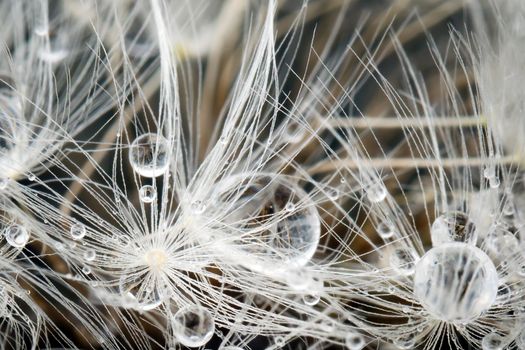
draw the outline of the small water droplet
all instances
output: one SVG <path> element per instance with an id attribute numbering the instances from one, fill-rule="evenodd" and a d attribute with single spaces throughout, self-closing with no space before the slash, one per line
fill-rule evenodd
<path id="1" fill-rule="evenodd" d="M 4 235 L 8 243 L 12 246 L 18 248 L 23 248 L 27 243 L 30 237 L 28 232 L 25 227 L 15 224 L 5 228 Z"/>
<path id="2" fill-rule="evenodd" d="M 349 332 L 346 337 L 345 340 L 345 344 L 348 350 L 361 350 L 365 345 L 365 340 L 361 334 L 354 332 Z"/>
<path id="3" fill-rule="evenodd" d="M 84 225 L 79 223 L 75 223 L 77 224 L 73 224 L 70 229 L 70 233 L 73 239 L 76 240 L 81 240 L 86 234 L 86 229 Z"/>
<path id="4" fill-rule="evenodd" d="M 484 336 L 482 340 L 482 349 L 485 350 L 503 350 L 506 344 L 505 339 L 501 336 L 494 332 L 493 332 Z"/>
<path id="5" fill-rule="evenodd" d="M 195 214 L 203 214 L 206 209 L 206 205 L 200 200 L 195 200 L 191 205 L 192 212 Z"/>
<path id="6" fill-rule="evenodd" d="M 96 257 L 96 253 L 95 250 L 91 249 L 90 249 L 84 252 L 84 259 L 89 262 L 93 261 Z"/>
<path id="7" fill-rule="evenodd" d="M 157 195 L 157 193 L 154 187 L 150 185 L 145 185 L 140 188 L 139 193 L 140 200 L 145 203 L 151 203 L 156 199 Z"/>

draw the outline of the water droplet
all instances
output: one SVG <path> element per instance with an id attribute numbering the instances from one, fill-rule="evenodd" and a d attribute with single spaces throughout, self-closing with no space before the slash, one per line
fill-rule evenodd
<path id="1" fill-rule="evenodd" d="M 436 218 L 431 227 L 431 233 L 432 245 L 435 247 L 445 243 L 456 242 L 462 242 L 475 245 L 478 237 L 476 228 L 473 222 L 469 218 L 467 214 L 459 211 L 455 211 L 446 213 Z"/>
<path id="2" fill-rule="evenodd" d="M 361 350 L 365 345 L 365 341 L 362 335 L 358 333 L 353 332 L 349 332 L 345 338 L 345 344 L 348 350 Z"/>
<path id="3" fill-rule="evenodd" d="M 488 178 L 489 182 L 489 186 L 494 189 L 499 188 L 501 182 L 500 181 L 499 177 L 495 176 Z"/>
<path id="4" fill-rule="evenodd" d="M 191 207 L 193 213 L 199 215 L 205 212 L 206 208 L 206 205 L 200 200 L 196 200 L 192 202 Z"/>
<path id="5" fill-rule="evenodd" d="M 96 253 L 95 250 L 91 249 L 84 252 L 84 259 L 89 262 L 94 261 L 96 257 Z"/>
<path id="6" fill-rule="evenodd" d="M 28 241 L 30 236 L 26 228 L 18 224 L 14 224 L 6 228 L 4 232 L 4 235 L 9 245 L 18 248 L 22 248 L 26 245 Z"/>
<path id="7" fill-rule="evenodd" d="M 395 228 L 391 225 L 387 223 L 381 222 L 377 227 L 377 231 L 380 237 L 384 240 L 386 240 L 392 238 L 395 234 Z"/>
<path id="8" fill-rule="evenodd" d="M 156 199 L 157 195 L 157 193 L 154 187 L 150 185 L 145 185 L 140 188 L 139 193 L 140 200 L 145 203 L 151 203 Z"/>
<path id="9" fill-rule="evenodd" d="M 318 292 L 314 291 L 315 292 L 308 293 L 303 295 L 302 298 L 304 304 L 311 306 L 316 305 L 320 300 L 320 295 Z"/>
<path id="10" fill-rule="evenodd" d="M 288 202 L 285 207 L 285 209 L 289 212 L 291 212 L 295 210 L 295 204 L 291 202 Z"/>
<path id="11" fill-rule="evenodd" d="M 238 254 L 240 263 L 249 268 L 264 273 L 278 274 L 288 269 L 295 269 L 308 263 L 316 251 L 320 238 L 321 227 L 320 218 L 315 205 L 302 188 L 279 175 L 253 174 L 247 177 L 236 176 L 228 178 L 217 184 L 218 194 L 211 200 L 215 207 L 222 207 L 227 208 L 227 214 L 223 221 L 233 227 L 235 232 L 239 233 L 231 245 L 242 253 Z M 290 203 L 295 206 L 294 211 L 289 211 Z"/>
<path id="12" fill-rule="evenodd" d="M 76 240 L 81 240 L 86 234 L 86 229 L 84 225 L 79 223 L 75 223 L 77 224 L 73 224 L 70 229 L 70 233 L 73 239 Z"/>
<path id="13" fill-rule="evenodd" d="M 28 173 L 28 180 L 31 181 L 35 181 L 36 177 L 34 174 L 30 173 L 29 175 Z"/>
<path id="14" fill-rule="evenodd" d="M 372 186 L 371 186 L 366 190 L 367 196 L 370 202 L 374 203 L 378 203 L 383 201 L 386 197 L 388 193 L 386 188 L 381 184 L 376 184 Z"/>
<path id="15" fill-rule="evenodd" d="M 50 64 L 53 64 L 58 63 L 65 59 L 68 55 L 69 51 L 65 49 L 59 49 L 53 50 L 43 49 L 38 52 L 38 56 L 41 60 Z"/>
<path id="16" fill-rule="evenodd" d="M 9 183 L 10 178 L 0 178 L 0 190 L 2 190 L 6 189 Z"/>
<path id="17" fill-rule="evenodd" d="M 494 332 L 493 332 L 484 336 L 482 340 L 482 349 L 485 350 L 503 350 L 506 344 L 505 339 L 501 336 Z"/>
<path id="18" fill-rule="evenodd" d="M 286 341 L 284 337 L 280 336 L 276 336 L 274 339 L 274 341 L 275 345 L 276 345 L 280 347 L 282 347 L 286 345 Z"/>
<path id="19" fill-rule="evenodd" d="M 92 273 L 91 272 L 91 268 L 89 266 L 85 265 L 84 265 L 82 269 L 82 272 L 87 275 L 88 274 Z"/>
<path id="20" fill-rule="evenodd" d="M 390 258 L 390 264 L 395 271 L 401 275 L 407 276 L 413 274 L 415 268 L 416 262 L 416 258 L 415 254 L 411 252 L 408 248 L 397 248 L 392 251 Z"/>
<path id="21" fill-rule="evenodd" d="M 147 133 L 136 138 L 130 146 L 129 153 L 129 160 L 132 167 L 139 175 L 146 177 L 157 177 L 167 172 L 169 165 L 169 142 L 163 136 L 151 133 Z"/>
<path id="22" fill-rule="evenodd" d="M 172 317 L 172 327 L 174 335 L 182 345 L 189 347 L 199 347 L 204 345 L 210 340 L 214 333 L 215 328 L 214 321 L 210 312 L 201 306 L 194 305 L 182 308 Z"/>
<path id="23" fill-rule="evenodd" d="M 467 323 L 475 319 L 492 306 L 496 298 L 498 285 L 498 277 L 496 269 L 489 257 L 481 250 L 474 246 L 459 242 L 445 243 L 428 251 L 419 261 L 416 266 L 414 281 L 414 293 L 424 308 L 436 319 L 451 322 Z"/>

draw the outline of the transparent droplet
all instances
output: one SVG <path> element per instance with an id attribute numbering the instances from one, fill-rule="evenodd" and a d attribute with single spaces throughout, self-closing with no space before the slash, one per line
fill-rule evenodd
<path id="1" fill-rule="evenodd" d="M 6 228 L 4 232 L 4 235 L 8 244 L 14 247 L 18 248 L 22 248 L 26 245 L 28 241 L 30 236 L 26 228 L 18 224 L 14 224 Z"/>
<path id="2" fill-rule="evenodd" d="M 365 340 L 361 334 L 353 332 L 349 332 L 345 338 L 345 344 L 348 350 L 361 350 L 365 345 Z"/>
<path id="3" fill-rule="evenodd" d="M 145 203 L 151 203 L 156 199 L 157 195 L 157 193 L 154 187 L 150 185 L 145 185 L 140 188 L 139 193 L 140 200 Z"/>
<path id="4" fill-rule="evenodd" d="M 84 259 L 89 262 L 94 261 L 95 257 L 96 259 L 96 254 L 95 250 L 91 249 L 90 249 L 84 252 Z"/>
<path id="5" fill-rule="evenodd" d="M 206 205 L 200 200 L 195 200 L 191 205 L 192 212 L 199 215 L 205 212 L 206 208 Z"/>
<path id="6" fill-rule="evenodd" d="M 136 138 L 130 146 L 129 153 L 129 161 L 135 172 L 144 177 L 157 177 L 167 172 L 169 165 L 169 143 L 166 138 L 160 135 L 151 133 L 147 133 Z"/>
<path id="7" fill-rule="evenodd" d="M 295 204 L 291 202 L 288 202 L 285 207 L 285 209 L 289 212 L 291 212 L 295 210 Z"/>
<path id="8" fill-rule="evenodd" d="M 495 176 L 488 178 L 489 182 L 489 186 L 494 189 L 499 188 L 501 182 L 500 181 L 499 177 Z"/>
<path id="9" fill-rule="evenodd" d="M 261 174 L 256 175 L 250 174 L 247 178 L 240 176 L 231 177 L 217 184 L 218 190 L 217 198 L 213 200 L 215 208 L 223 208 L 227 213 L 223 221 L 236 231 L 238 239 L 232 242 L 233 248 L 239 251 L 239 262 L 251 269 L 265 273 L 278 274 L 288 269 L 295 269 L 307 264 L 315 253 L 320 239 L 321 226 L 319 214 L 315 205 L 303 189 L 282 176 Z M 294 210 L 289 211 L 290 205 L 294 205 Z"/>
<path id="10" fill-rule="evenodd" d="M 2 190 L 6 189 L 9 183 L 9 178 L 0 178 L 0 190 Z"/>
<path id="11" fill-rule="evenodd" d="M 65 59 L 68 55 L 69 51 L 65 49 L 59 49 L 53 50 L 43 49 L 38 52 L 38 56 L 41 60 L 50 64 L 53 64 L 58 63 Z"/>
<path id="12" fill-rule="evenodd" d="M 388 193 L 387 190 L 384 185 L 380 184 L 375 184 L 367 189 L 366 193 L 368 198 L 370 202 L 374 203 L 378 203 L 383 201 L 386 197 Z"/>
<path id="13" fill-rule="evenodd" d="M 506 344 L 505 339 L 501 336 L 494 332 L 493 332 L 484 336 L 482 340 L 482 349 L 485 350 L 503 350 Z"/>
<path id="14" fill-rule="evenodd" d="M 398 273 L 402 275 L 407 276 L 413 274 L 415 268 L 416 262 L 416 258 L 414 254 L 407 248 L 397 248 L 392 251 L 390 258 L 390 263 L 393 269 Z"/>
<path id="15" fill-rule="evenodd" d="M 431 233 L 432 245 L 436 247 L 444 243 L 457 242 L 462 242 L 475 245 L 478 237 L 476 228 L 473 222 L 469 218 L 467 214 L 459 211 L 455 211 L 446 213 L 436 218 L 431 227 Z"/>
<path id="16" fill-rule="evenodd" d="M 86 229 L 84 225 L 79 223 L 78 223 L 71 225 L 70 231 L 71 237 L 75 240 L 81 240 L 86 234 Z"/>
<path id="17" fill-rule="evenodd" d="M 215 329 L 214 321 L 210 312 L 201 306 L 194 305 L 182 308 L 172 317 L 172 327 L 175 336 L 182 345 L 189 347 L 200 347 L 206 344 L 210 340 L 214 333 Z"/>
<path id="18" fill-rule="evenodd" d="M 92 273 L 91 272 L 91 268 L 89 266 L 85 265 L 84 265 L 82 269 L 82 272 L 87 275 L 88 274 Z"/>
<path id="19" fill-rule="evenodd" d="M 428 313 L 438 320 L 461 323 L 467 323 L 477 318 L 494 304 L 497 295 L 498 285 L 498 274 L 492 261 L 483 251 L 474 246 L 459 242 L 445 243 L 428 251 L 419 261 L 416 266 L 414 280 L 414 294 Z"/>
<path id="20" fill-rule="evenodd" d="M 394 227 L 393 227 L 387 223 L 381 222 L 377 227 L 377 231 L 380 237 L 385 240 L 385 239 L 389 239 L 393 237 L 395 235 L 395 231 Z"/>
<path id="21" fill-rule="evenodd" d="M 305 304 L 311 306 L 316 305 L 320 300 L 320 296 L 318 292 L 312 292 L 303 295 L 302 299 L 304 303 Z"/>
<path id="22" fill-rule="evenodd" d="M 489 255 L 492 255 L 500 260 L 504 261 L 508 259 L 511 260 L 511 257 L 519 252 L 519 242 L 517 238 L 511 233 L 509 229 L 506 225 L 501 223 L 498 223 L 490 227 L 489 231 L 485 239 L 486 250 L 488 251 Z"/>
<path id="23" fill-rule="evenodd" d="M 274 341 L 275 345 L 276 345 L 280 347 L 282 347 L 286 345 L 286 341 L 284 337 L 280 336 L 276 336 L 274 339 Z"/>
<path id="24" fill-rule="evenodd" d="M 30 173 L 29 175 L 28 173 L 28 180 L 31 181 L 35 181 L 36 177 L 34 174 Z"/>

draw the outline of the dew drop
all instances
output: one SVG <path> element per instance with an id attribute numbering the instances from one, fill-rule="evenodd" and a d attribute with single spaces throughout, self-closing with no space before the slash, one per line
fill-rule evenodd
<path id="1" fill-rule="evenodd" d="M 278 274 L 288 269 L 297 269 L 307 264 L 315 253 L 320 239 L 321 225 L 319 214 L 315 205 L 302 188 L 279 175 L 261 174 L 247 176 L 242 174 L 224 180 L 217 184 L 218 189 L 217 198 L 212 199 L 215 207 L 225 207 L 229 209 L 224 221 L 235 228 L 239 234 L 233 245 L 239 252 L 240 263 L 251 269 L 265 273 Z M 289 211 L 290 203 L 295 206 L 294 211 Z"/>
<path id="2" fill-rule="evenodd" d="M 2 190 L 6 189 L 9 183 L 9 178 L 0 178 L 0 190 Z"/>
<path id="3" fill-rule="evenodd" d="M 28 176 L 28 180 L 31 181 L 35 181 L 36 177 L 34 174 L 30 173 Z"/>
<path id="4" fill-rule="evenodd" d="M 310 293 L 304 294 L 302 297 L 302 299 L 305 305 L 313 306 L 314 305 L 318 304 L 320 300 L 320 295 L 316 292 L 312 292 Z"/>
<path id="5" fill-rule="evenodd" d="M 89 266 L 85 265 L 84 265 L 82 269 L 82 272 L 87 275 L 91 273 L 91 268 Z"/>
<path id="6" fill-rule="evenodd" d="M 416 258 L 412 252 L 407 248 L 397 248 L 392 251 L 390 258 L 390 263 L 393 269 L 399 274 L 404 276 L 408 276 L 414 273 L 416 262 Z"/>
<path id="7" fill-rule="evenodd" d="M 345 338 L 345 344 L 348 350 L 361 350 L 365 345 L 365 341 L 362 335 L 358 333 L 352 332 L 350 332 Z"/>
<path id="8" fill-rule="evenodd" d="M 200 347 L 207 343 L 210 340 L 214 333 L 215 328 L 214 321 L 210 312 L 203 307 L 195 305 L 182 308 L 172 317 L 172 324 L 174 335 L 182 345 L 189 347 Z"/>
<path id="9" fill-rule="evenodd" d="M 73 239 L 76 240 L 81 240 L 86 234 L 86 229 L 84 225 L 79 223 L 75 224 L 73 224 L 70 229 L 70 233 Z"/>
<path id="10" fill-rule="evenodd" d="M 495 176 L 488 178 L 489 182 L 489 186 L 494 189 L 499 188 L 501 182 L 500 181 L 499 177 Z"/>
<path id="11" fill-rule="evenodd" d="M 276 345 L 280 347 L 281 347 L 285 346 L 286 342 L 285 338 L 281 336 L 276 336 L 274 339 L 275 346 Z"/>
<path id="12" fill-rule="evenodd" d="M 26 245 L 28 241 L 30 236 L 26 228 L 18 224 L 14 224 L 6 228 L 4 232 L 4 235 L 8 244 L 14 247 L 18 248 L 22 248 Z"/>
<path id="13" fill-rule="evenodd" d="M 196 200 L 192 202 L 191 207 L 193 213 L 199 215 L 205 212 L 206 208 L 206 205 L 200 200 Z"/>
<path id="14" fill-rule="evenodd" d="M 291 202 L 288 202 L 285 207 L 285 209 L 289 212 L 291 212 L 295 210 L 295 204 Z"/>
<path id="15" fill-rule="evenodd" d="M 53 64 L 58 63 L 65 59 L 68 55 L 70 51 L 63 49 L 59 49 L 53 50 L 43 49 L 38 52 L 38 56 L 41 60 L 50 64 Z"/>
<path id="16" fill-rule="evenodd" d="M 151 203 L 156 199 L 157 195 L 157 193 L 154 187 L 150 185 L 145 185 L 140 188 L 139 193 L 139 197 L 142 202 L 147 203 Z"/>
<path id="17" fill-rule="evenodd" d="M 388 193 L 386 188 L 381 184 L 376 184 L 366 189 L 367 196 L 370 202 L 374 203 L 378 203 L 383 201 L 386 197 Z"/>
<path id="18" fill-rule="evenodd" d="M 496 299 L 498 287 L 498 277 L 496 269 L 490 258 L 481 250 L 474 246 L 459 242 L 445 243 L 429 250 L 419 261 L 416 266 L 414 280 L 414 294 L 428 313 L 438 320 L 460 323 L 467 323 L 475 319 L 491 307 Z"/>
<path id="19" fill-rule="evenodd" d="M 431 227 L 431 233 L 432 245 L 435 247 L 445 243 L 456 242 L 462 242 L 475 245 L 478 237 L 476 228 L 473 222 L 469 218 L 467 214 L 459 211 L 455 211 L 446 213 L 436 218 Z"/>
<path id="20" fill-rule="evenodd" d="M 135 172 L 142 176 L 151 178 L 159 176 L 163 174 L 168 170 L 169 164 L 169 144 L 166 138 L 160 135 L 151 133 L 147 133 L 136 138 L 130 146 L 129 153 L 129 160 L 131 165 Z"/>
<path id="21" fill-rule="evenodd" d="M 501 336 L 494 332 L 493 332 L 484 336 L 482 340 L 482 349 L 485 350 L 503 350 L 506 344 L 505 339 Z"/>
<path id="22" fill-rule="evenodd" d="M 395 234 L 395 229 L 390 224 L 382 222 L 381 224 L 380 222 L 376 229 L 379 235 L 383 240 L 392 238 Z"/>
<path id="23" fill-rule="evenodd" d="M 84 252 L 84 259 L 89 262 L 94 261 L 96 257 L 96 253 L 95 250 L 91 249 Z"/>

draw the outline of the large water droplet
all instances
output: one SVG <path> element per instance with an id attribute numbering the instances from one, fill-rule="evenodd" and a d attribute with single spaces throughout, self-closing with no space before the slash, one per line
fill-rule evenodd
<path id="1" fill-rule="evenodd" d="M 142 202 L 147 203 L 151 203 L 156 199 L 157 195 L 157 193 L 154 187 L 150 185 L 145 185 L 140 188 L 139 193 L 139 197 Z"/>
<path id="2" fill-rule="evenodd" d="M 83 238 L 86 234 L 86 229 L 84 225 L 79 223 L 75 223 L 77 224 L 73 224 L 70 229 L 70 233 L 73 239 L 75 240 L 79 240 Z"/>
<path id="3" fill-rule="evenodd" d="M 165 173 L 169 166 L 169 144 L 166 138 L 160 135 L 151 133 L 147 133 L 136 138 L 130 146 L 129 153 L 129 161 L 135 172 L 144 177 L 156 177 Z"/>
<path id="4" fill-rule="evenodd" d="M 30 236 L 26 228 L 18 224 L 14 224 L 6 228 L 4 232 L 4 235 L 9 245 L 18 248 L 22 248 L 26 245 L 28 241 Z"/>
<path id="5" fill-rule="evenodd" d="M 210 340 L 214 333 L 215 328 L 214 321 L 210 312 L 203 307 L 195 305 L 180 309 L 172 318 L 172 326 L 174 335 L 182 345 L 189 347 L 200 347 L 206 344 Z"/>
<path id="6" fill-rule="evenodd" d="M 233 246 L 248 254 L 239 254 L 241 264 L 258 271 L 278 272 L 303 266 L 311 259 L 315 252 L 320 238 L 320 217 L 314 204 L 303 189 L 279 175 L 251 174 L 246 177 L 240 175 L 229 178 L 217 184 L 217 193 L 214 197 L 215 206 L 220 209 L 226 215 L 223 221 L 240 233 L 233 243 Z"/>
<path id="7" fill-rule="evenodd" d="M 436 218 L 431 228 L 431 237 L 433 246 L 436 247 L 444 243 L 455 242 L 462 242 L 475 245 L 477 240 L 477 233 L 476 228 L 473 222 L 469 220 L 468 214 L 458 211 L 446 213 Z"/>
<path id="8" fill-rule="evenodd" d="M 392 251 L 390 258 L 390 263 L 393 269 L 398 273 L 402 275 L 407 276 L 413 274 L 415 267 L 417 258 L 416 255 L 409 250 L 409 248 L 397 248 Z"/>
<path id="9" fill-rule="evenodd" d="M 467 323 L 475 319 L 492 306 L 496 298 L 498 287 L 498 277 L 496 269 L 489 257 L 482 251 L 474 246 L 464 243 L 456 242 L 454 243 L 445 243 L 428 251 L 419 261 L 416 266 L 414 281 L 414 293 L 427 312 L 437 319 L 449 322 Z"/>

